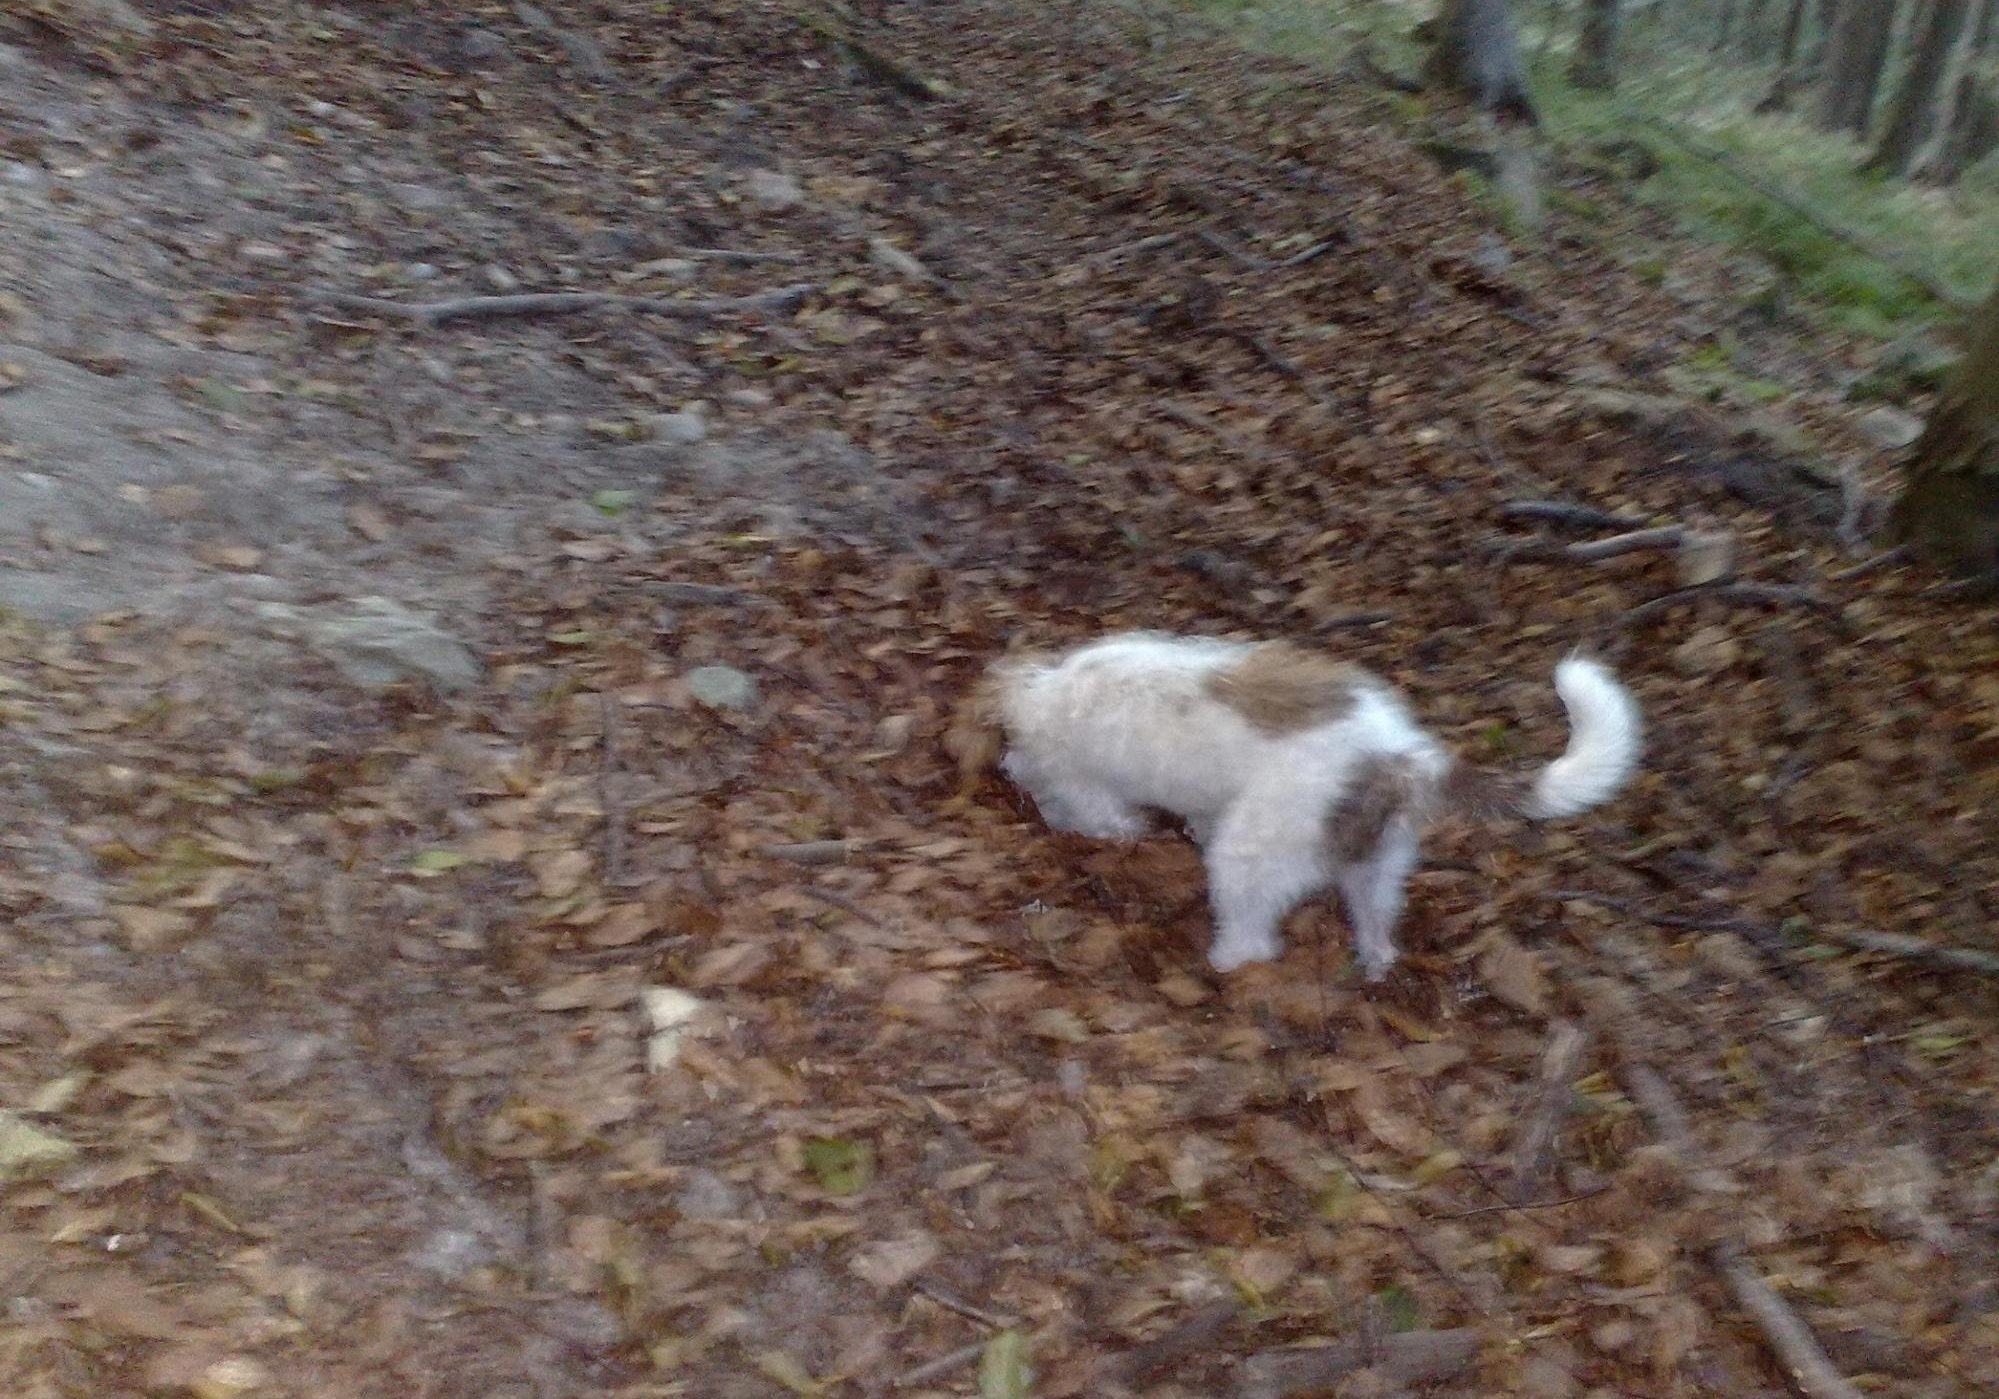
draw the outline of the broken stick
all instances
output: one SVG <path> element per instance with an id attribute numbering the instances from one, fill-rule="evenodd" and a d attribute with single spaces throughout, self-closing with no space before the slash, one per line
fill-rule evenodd
<path id="1" fill-rule="evenodd" d="M 1355 1340 L 1324 1347 L 1288 1347 L 1252 1356 L 1241 1365 L 1236 1389 L 1239 1399 L 1285 1399 L 1328 1391 L 1340 1381 L 1364 1368 L 1378 1372 L 1395 1389 L 1411 1387 L 1460 1375 L 1474 1365 L 1481 1343 L 1475 1329 L 1459 1329 L 1395 1333 L 1377 1341 Z"/>
<path id="2" fill-rule="evenodd" d="M 1513 1149 L 1511 1172 L 1512 1194 L 1524 1198 L 1537 1194 L 1546 1170 L 1548 1154 L 1575 1098 L 1573 1087 L 1591 1038 L 1586 1030 L 1569 1022 L 1557 1022 L 1552 1028 L 1542 1054 L 1537 1095 Z"/>
<path id="3" fill-rule="evenodd" d="M 768 312 L 792 309 L 816 288 L 813 284 L 801 283 L 740 297 L 689 299 L 638 297 L 598 292 L 556 292 L 463 297 L 432 302 L 414 303 L 321 289 L 309 289 L 301 294 L 308 300 L 331 306 L 391 317 L 430 327 L 454 321 L 571 314 L 596 310 L 614 310 L 661 316 L 708 317 L 744 312 Z"/>

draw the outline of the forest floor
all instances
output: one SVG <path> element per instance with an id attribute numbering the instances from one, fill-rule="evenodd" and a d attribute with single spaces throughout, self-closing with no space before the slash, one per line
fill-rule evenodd
<path id="1" fill-rule="evenodd" d="M 1382 118 L 1366 85 L 1244 55 L 1193 22 L 1109 3 L 571 5 L 372 4 L 45 2 L 0 23 L 0 1199 L 0 1389 L 11 1395 L 751 1396 L 873 1394 L 1784 1394 L 1793 1384 L 1772 1347 L 1795 1320 L 1824 1354 L 1809 1392 L 1947 1397 L 1999 1390 L 1999 1005 L 1989 978 L 1851 944 L 1877 931 L 1999 956 L 1994 617 L 1899 565 L 1856 571 L 1855 519 L 1888 460 L 1839 389 L 1866 366 L 1736 305 L 1703 254 L 1655 287 L 1584 245 L 1512 251 Z M 1649 716 L 1648 772 L 1612 806 L 1562 828 L 1444 832 L 1411 889 L 1406 961 L 1384 988 L 1357 985 L 1334 910 L 1301 914 L 1282 964 L 1213 978 L 1198 860 L 1177 837 L 1117 847 L 1050 835 L 995 781 L 961 795 L 941 742 L 952 705 L 991 656 L 1131 625 L 1315 639 L 1398 680 L 1434 729 L 1481 764 L 1539 763 L 1563 742 L 1549 671 L 1579 641 L 1615 658 Z M 1530 497 L 1733 534 L 1737 577 L 1690 593 L 1670 552 L 1580 561 L 1503 507 Z M 1681 369 L 1723 330 L 1795 389 L 1788 416 L 1689 396 Z M 520 290 L 604 291 L 689 304 L 414 321 L 343 296 L 412 303 Z"/>

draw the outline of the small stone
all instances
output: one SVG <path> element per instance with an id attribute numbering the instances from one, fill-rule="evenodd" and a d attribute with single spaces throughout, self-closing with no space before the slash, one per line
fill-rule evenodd
<path id="1" fill-rule="evenodd" d="M 1868 437 L 1886 450 L 1899 451 L 1913 444 L 1923 433 L 1923 422 L 1914 415 L 1893 406 L 1881 405 L 1869 410 L 1859 419 L 1859 426 Z"/>
<path id="2" fill-rule="evenodd" d="M 758 689 L 755 679 L 739 669 L 725 665 L 710 665 L 697 668 L 687 675 L 688 690 L 697 701 L 712 708 L 746 712 L 757 703 Z"/>
<path id="3" fill-rule="evenodd" d="M 499 265 L 488 265 L 483 271 L 484 280 L 494 291 L 505 294 L 519 291 L 521 284 L 519 278 L 506 268 Z"/>
<path id="4" fill-rule="evenodd" d="M 488 63 L 501 60 L 510 56 L 510 48 L 505 38 L 492 30 L 476 27 L 469 27 L 459 36 L 459 51 L 469 62 Z"/>
<path id="5" fill-rule="evenodd" d="M 793 208 L 804 201 L 804 192 L 795 178 L 782 172 L 764 169 L 750 171 L 744 182 L 745 192 L 751 201 L 769 211 L 775 212 Z"/>
<path id="6" fill-rule="evenodd" d="M 699 271 L 699 264 L 690 259 L 675 257 L 664 257 L 651 260 L 641 264 L 632 270 L 643 278 L 659 278 L 683 282 L 692 281 Z"/>
<path id="7" fill-rule="evenodd" d="M 371 691 L 409 680 L 424 680 L 445 694 L 476 685 L 484 670 L 469 649 L 430 620 L 396 602 L 382 597 L 357 598 L 348 614 L 308 619 L 305 627 L 308 639 L 352 683 Z"/>
<path id="8" fill-rule="evenodd" d="M 289 255 L 282 248 L 267 242 L 252 241 L 242 244 L 238 252 L 245 260 L 268 265 L 273 265 L 290 261 Z"/>
<path id="9" fill-rule="evenodd" d="M 221 1359 L 209 1366 L 188 1386 L 195 1399 L 235 1399 L 264 1387 L 268 1382 L 267 1371 L 256 1361 L 248 1357 L 234 1356 Z"/>
<path id="10" fill-rule="evenodd" d="M 404 272 L 405 279 L 411 282 L 425 282 L 435 279 L 441 270 L 435 264 L 420 262 L 406 265 Z"/>
<path id="11" fill-rule="evenodd" d="M 698 413 L 684 411 L 651 415 L 645 422 L 648 435 L 653 441 L 670 445 L 684 446 L 697 444 L 706 438 L 708 431 L 706 420 Z"/>
<path id="12" fill-rule="evenodd" d="M 706 1168 L 695 1168 L 689 1172 L 685 1183 L 675 1201 L 675 1207 L 682 1216 L 693 1219 L 725 1219 L 740 1216 L 744 1206 L 743 1193 L 740 1188 Z"/>

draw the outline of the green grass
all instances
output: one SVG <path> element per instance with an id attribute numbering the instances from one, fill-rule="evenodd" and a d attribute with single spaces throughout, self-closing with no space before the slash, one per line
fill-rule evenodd
<path id="1" fill-rule="evenodd" d="M 1815 130 L 1798 117 L 1760 116 L 1751 111 L 1768 73 L 1674 50 L 1653 31 L 1628 37 L 1622 87 L 1610 96 L 1576 90 L 1565 78 L 1566 34 L 1549 46 L 1532 26 L 1536 13 L 1517 12 L 1537 103 L 1562 165 L 1584 169 L 1611 164 L 1592 154 L 1609 141 L 1638 142 L 1654 154 L 1658 168 L 1641 182 L 1603 177 L 1584 193 L 1558 185 L 1549 191 L 1549 207 L 1616 251 L 1611 184 L 1641 206 L 1666 214 L 1685 234 L 1760 260 L 1779 278 L 1785 303 L 1831 328 L 1865 338 L 1894 339 L 1955 314 L 1902 274 L 1758 192 L 1715 163 L 1689 153 L 1630 115 L 1633 111 L 1675 124 L 1700 144 L 1724 151 L 1763 183 L 1780 188 L 1828 222 L 1884 249 L 1968 303 L 1982 299 L 1999 264 L 1999 159 L 1988 160 L 1953 189 L 1942 191 L 1859 173 L 1860 146 Z M 1246 47 L 1330 68 L 1346 63 L 1363 41 L 1382 64 L 1415 73 L 1424 57 L 1408 31 L 1435 8 L 1426 0 L 1175 0 L 1234 27 Z M 1426 104 L 1386 93 L 1378 108 L 1391 121 L 1420 127 Z M 1655 282 L 1665 275 L 1658 249 L 1649 244 L 1628 249 L 1633 270 Z"/>

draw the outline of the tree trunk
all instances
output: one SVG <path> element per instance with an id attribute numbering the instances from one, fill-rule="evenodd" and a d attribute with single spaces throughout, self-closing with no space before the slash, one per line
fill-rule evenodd
<path id="1" fill-rule="evenodd" d="M 1913 449 L 1907 480 L 1896 507 L 1895 525 L 1900 537 L 1925 556 L 1960 574 L 1999 583 L 1999 289 L 1977 314 L 1968 350 L 1939 396 L 1925 431 Z"/>
<path id="2" fill-rule="evenodd" d="M 1468 96 L 1484 110 L 1535 126 L 1539 120 L 1527 90 L 1523 65 L 1506 0 L 1444 0 L 1435 22 L 1436 42 L 1430 58 L 1430 71 L 1445 85 Z"/>
<path id="3" fill-rule="evenodd" d="M 1714 31 L 1709 50 L 1716 55 L 1726 53 L 1735 42 L 1738 25 L 1740 20 L 1741 0 L 1720 0 L 1714 16 Z"/>
<path id="4" fill-rule="evenodd" d="M 1754 109 L 1759 113 L 1781 112 L 1788 109 L 1793 91 L 1801 79 L 1801 39 L 1809 0 L 1790 0 L 1783 28 L 1775 75 L 1768 91 Z"/>
<path id="5" fill-rule="evenodd" d="M 1891 102 L 1887 126 L 1863 168 L 1893 175 L 1903 175 L 1911 168 L 1940 115 L 1948 117 L 1955 102 L 1944 99 L 1951 68 L 1972 11 L 1970 0 L 1932 0 L 1925 22 L 1915 36 L 1910 64 Z"/>
<path id="6" fill-rule="evenodd" d="M 1571 80 L 1580 88 L 1607 92 L 1616 85 L 1616 48 L 1621 23 L 1620 0 L 1585 0 L 1583 23 L 1570 73 Z"/>
<path id="7" fill-rule="evenodd" d="M 1944 78 L 1938 112 L 1929 135 L 1906 164 L 1904 174 L 1933 183 L 1948 184 L 1999 143 L 1999 111 L 1995 111 L 1994 66 L 1980 59 L 1999 26 L 1999 0 L 1973 0 L 1973 8 L 1955 47 Z"/>
<path id="8" fill-rule="evenodd" d="M 1822 129 L 1865 137 L 1894 28 L 1898 0 L 1828 0 L 1832 11 L 1823 84 L 1817 119 Z"/>

